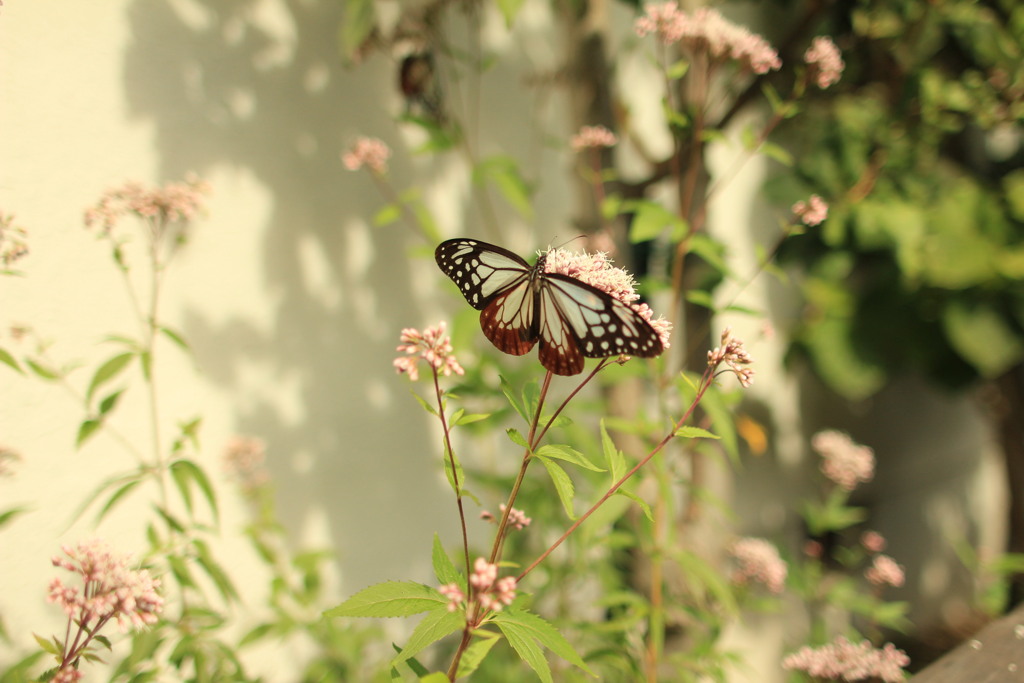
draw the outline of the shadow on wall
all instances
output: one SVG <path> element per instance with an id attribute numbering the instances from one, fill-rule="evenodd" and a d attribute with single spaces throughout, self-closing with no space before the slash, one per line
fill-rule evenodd
<path id="1" fill-rule="evenodd" d="M 236 420 L 237 432 L 265 438 L 283 522 L 294 534 L 320 510 L 326 511 L 333 548 L 342 560 L 344 592 L 349 593 L 377 580 L 408 577 L 411 569 L 427 580 L 430 536 L 436 530 L 446 537 L 455 530 L 451 494 L 437 475 L 435 448 L 423 413 L 406 394 L 405 381 L 394 378 L 391 364 L 400 327 L 427 323 L 414 307 L 415 285 L 410 280 L 406 249 L 416 241 L 399 226 L 372 230 L 366 221 L 383 203 L 366 174 L 347 172 L 339 154 L 357 132 L 394 139 L 388 113 L 394 65 L 383 57 L 350 72 L 342 67 L 337 40 L 341 18 L 339 3 L 280 3 L 274 16 L 256 16 L 252 4 L 204 0 L 194 22 L 161 3 L 136 2 L 129 11 L 133 42 L 125 57 L 125 81 L 132 115 L 153 122 L 164 177 L 175 178 L 192 169 L 202 175 L 217 167 L 234 167 L 254 178 L 267 190 L 272 204 L 264 226 L 252 226 L 252 235 L 262 240 L 262 272 L 269 297 L 258 305 L 273 308 L 269 334 L 236 315 L 215 321 L 199 310 L 186 314 L 183 327 L 208 378 L 241 397 L 241 368 L 258 364 L 300 391 L 302 419 L 287 419 L 276 405 L 246 396 Z M 329 269 L 330 297 L 313 297 L 303 283 L 301 245 L 314 244 Z M 288 461 L 298 453 L 310 461 L 301 471 Z M 395 547 L 424 560 L 417 565 Z M 397 161 L 396 175 L 409 172 Z M 232 278 L 228 263 L 222 277 Z"/>

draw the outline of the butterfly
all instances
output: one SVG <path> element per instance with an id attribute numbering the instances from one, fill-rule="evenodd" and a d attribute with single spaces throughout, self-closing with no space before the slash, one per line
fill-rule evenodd
<path id="1" fill-rule="evenodd" d="M 546 369 L 558 375 L 574 375 L 582 372 L 585 357 L 600 358 L 625 354 L 643 357 L 655 357 L 664 350 L 658 332 L 633 308 L 600 289 L 564 274 L 544 272 L 546 254 L 542 254 L 533 266 L 511 251 L 479 240 L 456 238 L 441 243 L 435 250 L 435 259 L 441 270 L 453 280 L 469 304 L 481 312 L 480 323 L 485 336 L 501 351 L 516 356 L 527 354 L 539 341 L 539 360 Z"/>

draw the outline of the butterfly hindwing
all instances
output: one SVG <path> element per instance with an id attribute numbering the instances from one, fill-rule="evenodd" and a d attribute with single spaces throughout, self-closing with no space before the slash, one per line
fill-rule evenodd
<path id="1" fill-rule="evenodd" d="M 563 274 L 543 272 L 544 257 L 533 267 L 516 254 L 501 247 L 472 239 L 458 238 L 443 242 L 435 251 L 435 258 L 441 270 L 453 280 L 469 304 L 481 312 L 480 321 L 484 334 L 499 350 L 512 355 L 525 355 L 539 341 L 539 358 L 543 366 L 555 374 L 574 375 L 582 371 L 585 357 L 600 358 L 625 354 L 646 357 L 658 356 L 664 349 L 659 335 L 637 311 L 602 290 Z"/>

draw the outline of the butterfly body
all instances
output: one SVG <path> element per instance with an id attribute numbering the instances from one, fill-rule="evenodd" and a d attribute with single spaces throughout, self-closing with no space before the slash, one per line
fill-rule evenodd
<path id="1" fill-rule="evenodd" d="M 546 255 L 542 255 L 533 267 L 514 253 L 496 245 L 472 239 L 458 238 L 443 242 L 435 251 L 435 258 L 441 270 L 456 283 L 469 304 L 481 312 L 480 320 L 483 333 L 499 350 L 512 355 L 525 355 L 539 342 L 539 357 L 543 366 L 555 374 L 574 375 L 582 371 L 585 357 L 600 358 L 625 354 L 646 357 L 658 356 L 664 349 L 659 335 L 637 311 L 602 290 L 563 274 L 545 272 Z"/>

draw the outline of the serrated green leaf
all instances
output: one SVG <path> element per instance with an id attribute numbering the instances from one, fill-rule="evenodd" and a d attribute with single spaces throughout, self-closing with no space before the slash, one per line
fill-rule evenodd
<path id="1" fill-rule="evenodd" d="M 492 415 L 489 413 L 481 413 L 477 414 L 462 414 L 457 421 L 453 420 L 452 424 L 465 425 L 470 424 L 488 419 Z"/>
<path id="2" fill-rule="evenodd" d="M 465 625 L 465 615 L 460 612 L 450 612 L 446 609 L 440 608 L 435 608 L 426 615 L 416 626 L 402 650 L 392 661 L 392 665 L 406 661 L 427 647 L 448 635 L 462 629 Z"/>
<path id="3" fill-rule="evenodd" d="M 530 423 L 530 418 L 523 407 L 515 396 L 512 387 L 504 377 L 499 377 L 500 383 L 500 387 L 511 407 L 521 416 L 524 422 Z"/>
<path id="4" fill-rule="evenodd" d="M 23 370 L 20 366 L 15 358 L 7 351 L 0 346 L 0 363 L 4 363 L 20 374 L 24 374 Z"/>
<path id="5" fill-rule="evenodd" d="M 466 580 L 461 575 L 444 549 L 438 534 L 435 533 L 433 542 L 432 553 L 432 564 L 435 576 L 440 584 L 444 585 L 454 583 L 460 586 L 465 593 L 466 589 Z"/>
<path id="6" fill-rule="evenodd" d="M 590 471 L 601 472 L 606 471 L 595 465 L 582 453 L 566 445 L 555 444 L 541 446 L 534 455 L 550 458 L 558 459 L 575 464 Z"/>
<path id="7" fill-rule="evenodd" d="M 468 647 L 464 653 L 459 663 L 456 679 L 461 679 L 469 676 L 476 671 L 479 666 L 493 647 L 501 639 L 495 634 L 482 630 L 477 632 L 477 636 Z M 442 680 L 447 682 L 447 677 Z"/>
<path id="8" fill-rule="evenodd" d="M 514 443 L 518 445 L 528 449 L 529 445 L 526 439 L 521 434 L 519 431 L 513 428 L 508 428 L 506 432 L 510 440 Z"/>
<path id="9" fill-rule="evenodd" d="M 412 389 L 410 389 L 410 393 L 416 400 L 430 415 L 437 416 L 438 414 L 436 409 L 433 405 L 429 403 Z"/>
<path id="10" fill-rule="evenodd" d="M 371 586 L 358 592 L 339 605 L 324 612 L 325 617 L 403 617 L 446 607 L 448 600 L 436 590 L 420 583 L 390 581 Z"/>
<path id="11" fill-rule="evenodd" d="M 516 628 L 525 636 L 536 639 L 539 643 L 572 665 L 591 675 L 596 675 L 559 631 L 549 623 L 535 614 L 518 609 L 510 609 L 495 615 L 494 622 L 500 628 L 504 625 L 515 624 Z"/>
<path id="12" fill-rule="evenodd" d="M 33 633 L 33 637 L 41 649 L 50 654 L 60 656 L 62 648 L 60 642 L 54 642 L 48 639 Z"/>
<path id="13" fill-rule="evenodd" d="M 720 437 L 704 429 L 693 426 L 682 426 L 675 432 L 675 436 L 686 438 L 701 438 L 720 439 Z"/>
<path id="14" fill-rule="evenodd" d="M 612 482 L 616 482 L 626 473 L 625 459 L 623 453 L 616 447 L 607 430 L 606 422 L 603 418 L 600 423 L 600 432 L 603 452 L 611 477 Z"/>
<path id="15" fill-rule="evenodd" d="M 86 401 L 91 402 L 93 396 L 99 387 L 115 378 L 118 375 L 129 365 L 135 356 L 134 352 L 126 352 L 114 356 L 109 359 L 100 366 L 94 374 L 86 392 Z"/>
<path id="16" fill-rule="evenodd" d="M 517 622 L 499 621 L 497 624 L 512 647 L 524 662 L 532 668 L 543 683 L 553 683 L 550 668 L 539 645 L 535 642 L 530 631 L 522 627 Z"/>
<path id="17" fill-rule="evenodd" d="M 617 495 L 623 496 L 636 503 L 642 510 L 649 521 L 653 522 L 654 520 L 652 509 L 646 501 L 633 492 L 621 486 L 616 492 Z"/>
<path id="18" fill-rule="evenodd" d="M 573 502 L 575 491 L 574 486 L 571 479 L 565 471 L 555 462 L 547 458 L 540 457 L 540 460 L 548 472 L 555 486 L 556 491 L 568 517 L 571 519 L 575 519 L 573 508 Z"/>

